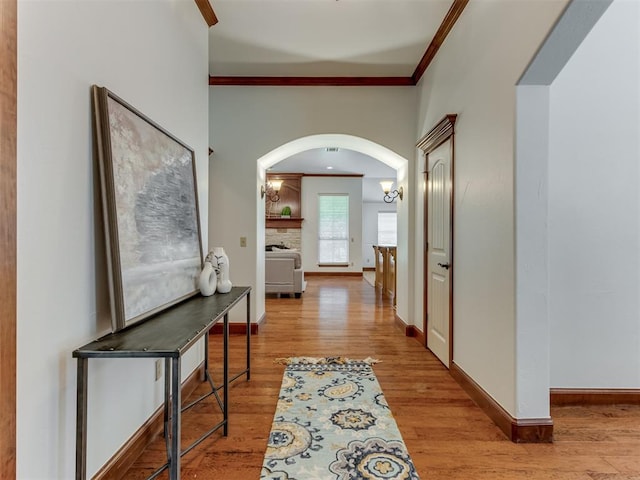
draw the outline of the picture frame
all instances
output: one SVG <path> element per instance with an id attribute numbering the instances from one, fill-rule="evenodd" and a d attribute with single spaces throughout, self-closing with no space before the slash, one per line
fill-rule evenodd
<path id="1" fill-rule="evenodd" d="M 106 88 L 94 85 L 92 90 L 96 146 L 99 170 L 105 234 L 112 328 L 114 332 L 124 329 L 198 293 L 197 282 L 203 264 L 194 150 Z"/>

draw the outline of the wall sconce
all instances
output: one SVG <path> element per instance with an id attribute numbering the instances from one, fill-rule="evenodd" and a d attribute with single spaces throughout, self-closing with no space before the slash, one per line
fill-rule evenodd
<path id="1" fill-rule="evenodd" d="M 401 201 L 403 198 L 403 189 L 401 185 L 397 190 L 391 191 L 393 181 L 381 181 L 380 183 L 384 193 L 384 201 L 387 203 L 392 203 L 395 198 L 399 197 Z"/>
<path id="2" fill-rule="evenodd" d="M 261 187 L 261 198 L 264 198 L 266 194 L 270 201 L 275 203 L 280 200 L 279 194 L 283 181 L 281 180 L 272 180 L 266 184 L 266 188 L 263 184 Z"/>

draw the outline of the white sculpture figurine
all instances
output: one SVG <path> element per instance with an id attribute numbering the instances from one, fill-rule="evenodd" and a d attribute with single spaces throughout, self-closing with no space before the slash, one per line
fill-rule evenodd
<path id="1" fill-rule="evenodd" d="M 215 247 L 212 253 L 217 263 L 217 293 L 227 293 L 231 291 L 232 285 L 229 276 L 229 258 L 222 247 Z"/>
<path id="2" fill-rule="evenodd" d="M 203 296 L 209 296 L 215 293 L 217 286 L 217 262 L 214 266 L 216 259 L 210 251 L 205 260 L 199 280 L 199 288 Z"/>

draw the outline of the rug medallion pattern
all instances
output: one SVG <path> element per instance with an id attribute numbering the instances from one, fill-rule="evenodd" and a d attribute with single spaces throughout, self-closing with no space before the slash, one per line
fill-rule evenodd
<path id="1" fill-rule="evenodd" d="M 260 478 L 267 480 L 419 480 L 418 476 L 371 366 L 375 359 L 352 360 L 341 357 L 321 358 L 297 357 L 285 360 L 287 364 Z"/>

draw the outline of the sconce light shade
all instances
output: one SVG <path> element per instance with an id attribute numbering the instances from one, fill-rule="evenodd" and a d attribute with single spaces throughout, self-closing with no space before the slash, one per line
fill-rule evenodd
<path id="1" fill-rule="evenodd" d="M 261 198 L 264 198 L 266 194 L 271 202 L 277 202 L 280 200 L 279 193 L 283 183 L 283 180 L 272 180 L 267 183 L 266 188 L 265 185 L 261 185 L 260 191 L 261 193 Z"/>
<path id="2" fill-rule="evenodd" d="M 269 183 L 269 184 L 275 193 L 277 194 L 280 190 L 283 183 L 283 180 L 271 180 Z"/>
<path id="3" fill-rule="evenodd" d="M 384 193 L 384 201 L 387 203 L 392 203 L 395 198 L 399 197 L 401 201 L 403 198 L 403 190 L 402 186 L 398 189 L 391 191 L 392 186 L 394 181 L 381 181 L 380 183 Z"/>
<path id="4" fill-rule="evenodd" d="M 387 194 L 390 192 L 393 184 L 393 181 L 381 181 L 380 184 L 382 188 L 384 193 Z"/>

